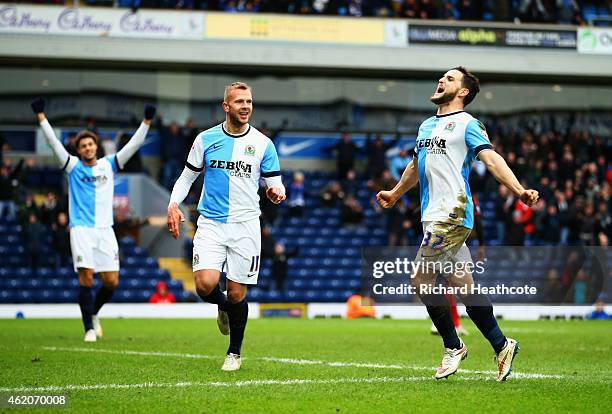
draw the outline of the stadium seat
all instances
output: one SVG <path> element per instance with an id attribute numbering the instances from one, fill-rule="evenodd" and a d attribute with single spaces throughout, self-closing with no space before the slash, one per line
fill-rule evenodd
<path id="1" fill-rule="evenodd" d="M 183 286 L 183 282 L 179 280 L 169 280 L 167 283 L 168 289 L 181 289 L 182 291 Z"/>
<path id="2" fill-rule="evenodd" d="M 20 303 L 29 303 L 33 301 L 33 296 L 30 290 L 21 290 L 17 292 L 17 301 Z"/>
<path id="3" fill-rule="evenodd" d="M 125 246 L 129 246 L 133 247 L 136 245 L 134 239 L 133 239 L 130 237 L 122 237 L 119 242 L 120 246 L 124 247 Z"/>
<path id="4" fill-rule="evenodd" d="M 122 289 L 115 292 L 114 299 L 116 299 L 118 303 L 119 302 L 130 302 L 134 299 L 133 298 L 132 290 L 126 289 Z"/>
<path id="5" fill-rule="evenodd" d="M 13 297 L 13 296 L 12 292 L 7 289 L 4 288 L 4 286 L 0 285 L 0 303 L 12 303 Z"/>
<path id="6" fill-rule="evenodd" d="M 56 273 L 58 277 L 72 277 L 76 276 L 76 273 L 72 267 L 64 267 L 57 269 Z"/>
<path id="7" fill-rule="evenodd" d="M 50 268 L 46 267 L 42 267 L 37 269 L 37 276 L 42 278 L 43 277 L 51 277 L 51 276 L 56 274 L 56 273 L 55 269 Z"/>
<path id="8" fill-rule="evenodd" d="M 251 288 L 253 289 L 249 289 L 247 293 L 248 295 L 248 300 L 256 302 L 260 300 L 262 296 L 262 292 L 261 289 L 255 288 Z"/>
<path id="9" fill-rule="evenodd" d="M 77 294 L 77 290 L 75 289 L 70 290 L 66 289 L 59 291 L 59 298 L 61 302 L 74 302 L 76 299 L 78 295 Z"/>
<path id="10" fill-rule="evenodd" d="M 20 278 L 18 279 L 14 278 L 8 280 L 7 287 L 13 289 L 24 289 L 26 286 L 25 280 Z"/>
<path id="11" fill-rule="evenodd" d="M 129 278 L 124 280 L 120 282 L 121 285 L 126 287 L 130 289 L 135 289 L 144 287 L 146 283 L 145 282 L 144 280 L 140 279 Z"/>
<path id="12" fill-rule="evenodd" d="M 159 280 L 165 280 L 170 279 L 170 275 L 168 271 L 166 269 L 156 268 L 157 269 L 152 269 L 151 272 L 152 277 L 153 277 Z"/>

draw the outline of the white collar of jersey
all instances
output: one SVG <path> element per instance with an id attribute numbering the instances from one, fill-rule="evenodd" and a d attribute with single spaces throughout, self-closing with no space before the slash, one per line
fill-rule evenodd
<path id="1" fill-rule="evenodd" d="M 232 134 L 227 131 L 224 126 L 225 121 L 221 125 L 223 132 L 227 135 L 233 138 L 238 138 L 246 136 L 250 131 L 251 127 L 249 124 L 248 127 L 246 131 L 240 134 Z"/>
<path id="2" fill-rule="evenodd" d="M 464 110 L 461 110 L 453 112 L 446 114 L 440 115 L 436 115 L 436 118 L 441 118 L 450 116 L 465 112 Z"/>

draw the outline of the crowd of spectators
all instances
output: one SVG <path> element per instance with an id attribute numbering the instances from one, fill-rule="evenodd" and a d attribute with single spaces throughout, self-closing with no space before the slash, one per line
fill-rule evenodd
<path id="1" fill-rule="evenodd" d="M 512 245 L 607 245 L 612 234 L 612 201 L 610 188 L 612 184 L 612 171 L 610 164 L 610 143 L 598 136 L 576 131 L 565 134 L 551 131 L 542 133 L 508 136 L 494 141 L 495 147 L 524 184 L 539 191 L 540 199 L 536 205 L 530 208 L 520 202 L 504 188 L 498 187 L 493 178 L 479 167 L 473 175 L 473 190 L 481 194 L 496 194 L 496 219 L 498 223 L 497 237 L 499 244 Z"/>
<path id="2" fill-rule="evenodd" d="M 583 9 L 586 5 L 593 7 L 600 13 L 609 15 L 612 11 L 612 1 L 608 0 L 395 0 L 115 0 L 85 0 L 87 5 L 130 7 L 135 10 L 139 8 L 166 8 L 223 11 L 230 13 L 270 13 L 320 15 L 391 17 L 398 17 L 416 19 L 432 19 L 478 21 L 502 21 L 578 24 L 584 23 Z M 33 3 L 70 4 L 70 0 L 32 0 Z"/>
<path id="3" fill-rule="evenodd" d="M 5 159 L 0 167 L 0 219 L 16 222 L 21 225 L 24 251 L 30 266 L 34 270 L 39 267 L 48 264 L 46 256 L 41 253 L 46 242 L 46 235 L 51 233 L 54 252 L 52 260 L 57 267 L 69 265 L 70 247 L 67 211 L 68 207 L 67 199 L 52 191 L 41 193 L 41 189 L 28 189 L 24 184 L 29 170 L 36 165 L 32 159 L 26 161 L 22 159 L 14 164 Z M 35 197 L 33 191 L 40 191 Z"/>

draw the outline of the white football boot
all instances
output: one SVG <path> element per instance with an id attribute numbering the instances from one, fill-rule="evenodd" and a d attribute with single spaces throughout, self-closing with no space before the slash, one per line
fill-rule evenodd
<path id="1" fill-rule="evenodd" d="M 85 334 L 84 341 L 87 342 L 96 342 L 97 338 L 94 329 L 89 329 Z"/>
<path id="2" fill-rule="evenodd" d="M 461 344 L 459 349 L 454 349 L 446 348 L 443 357 L 442 361 L 436 371 L 435 379 L 439 379 L 446 378 L 453 374 L 457 371 L 462 360 L 468 357 L 468 350 L 465 344 L 461 340 L 460 342 Z"/>
<path id="3" fill-rule="evenodd" d="M 226 357 L 223 365 L 221 369 L 224 371 L 235 371 L 240 369 L 241 365 L 241 359 L 240 355 L 229 353 Z"/>
<path id="4" fill-rule="evenodd" d="M 498 375 L 496 379 L 497 382 L 501 382 L 506 380 L 512 371 L 512 364 L 514 359 L 519 351 L 519 346 L 517 341 L 510 338 L 506 338 L 506 343 L 503 349 L 495 356 L 495 360 L 498 366 Z"/>

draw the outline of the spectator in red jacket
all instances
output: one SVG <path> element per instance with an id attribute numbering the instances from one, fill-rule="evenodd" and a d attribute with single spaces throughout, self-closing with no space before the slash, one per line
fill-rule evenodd
<path id="1" fill-rule="evenodd" d="M 523 203 L 519 200 L 516 200 L 512 217 L 515 224 L 514 230 L 509 244 L 512 245 L 520 246 L 524 245 L 526 239 L 530 242 L 531 235 L 535 232 L 535 227 L 533 217 L 533 212 L 532 208 Z"/>
<path id="2" fill-rule="evenodd" d="M 149 300 L 149 303 L 155 304 L 166 303 L 176 303 L 176 299 L 172 293 L 168 291 L 166 283 L 160 280 L 156 287 L 156 293 L 153 294 Z"/>

